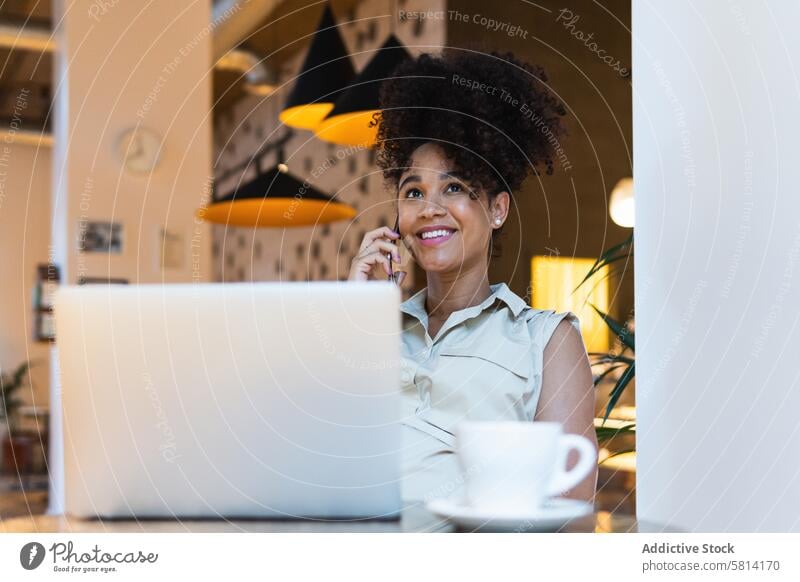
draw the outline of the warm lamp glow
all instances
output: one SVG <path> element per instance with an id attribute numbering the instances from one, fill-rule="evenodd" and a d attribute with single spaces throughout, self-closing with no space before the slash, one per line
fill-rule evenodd
<path id="1" fill-rule="evenodd" d="M 267 171 L 262 172 L 248 182 L 241 184 L 233 191 L 226 196 L 216 199 L 206 207 L 198 210 L 195 216 L 206 221 L 233 226 L 254 227 L 295 227 L 310 226 L 354 218 L 357 213 L 355 208 L 321 192 L 306 182 L 302 182 L 293 176 L 284 162 Z"/>
<path id="2" fill-rule="evenodd" d="M 634 200 L 633 179 L 629 177 L 620 179 L 612 191 L 609 204 L 609 212 L 612 219 L 617 225 L 628 228 L 634 227 L 634 219 L 635 215 L 634 208 Z"/>
<path id="3" fill-rule="evenodd" d="M 208 207 L 199 209 L 196 213 L 197 217 L 209 222 L 231 226 L 252 227 L 289 227 L 321 224 L 354 218 L 357 213 L 355 209 L 346 204 L 316 200 L 298 200 L 291 198 L 261 198 L 211 203 Z"/>
<path id="4" fill-rule="evenodd" d="M 278 88 L 274 85 L 266 83 L 262 83 L 260 84 L 245 84 L 244 89 L 248 94 L 256 96 L 265 97 L 273 94 Z"/>
<path id="5" fill-rule="evenodd" d="M 377 125 L 370 127 L 374 113 L 380 113 L 378 109 L 339 115 L 329 118 L 320 124 L 316 131 L 316 135 L 319 139 L 336 144 L 366 147 L 371 147 L 375 145 L 377 133 Z"/>
<path id="6" fill-rule="evenodd" d="M 279 118 L 282 123 L 291 127 L 313 131 L 318 127 L 323 120 L 333 108 L 334 104 L 331 102 L 321 102 L 312 104 L 300 105 L 283 110 L 279 115 Z"/>
<path id="7" fill-rule="evenodd" d="M 284 109 L 279 115 L 281 122 L 290 127 L 313 131 L 332 110 L 336 101 L 351 84 L 356 74 L 335 20 L 329 1 L 324 7 L 323 12 L 300 72 L 288 97 Z"/>
<path id="8" fill-rule="evenodd" d="M 578 316 L 584 341 L 589 352 L 604 352 L 609 350 L 609 330 L 607 325 L 591 306 L 591 303 L 606 314 L 608 310 L 608 266 L 602 269 L 573 293 L 574 289 L 584 278 L 594 264 L 595 259 L 546 256 L 534 256 L 531 263 L 532 275 L 532 307 L 540 309 L 552 309 L 557 312 L 572 311 Z"/>
<path id="9" fill-rule="evenodd" d="M 380 112 L 380 88 L 384 80 L 391 76 L 399 65 L 410 58 L 410 54 L 394 34 L 390 34 L 386 41 L 358 75 L 353 83 L 337 100 L 334 107 L 315 131 L 318 138 L 333 143 L 352 146 L 371 147 L 375 145 L 378 130 L 377 125 L 371 125 L 375 114 Z"/>

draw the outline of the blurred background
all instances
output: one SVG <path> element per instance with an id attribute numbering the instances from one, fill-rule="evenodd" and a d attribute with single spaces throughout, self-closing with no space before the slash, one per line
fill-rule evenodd
<path id="1" fill-rule="evenodd" d="M 598 430 L 604 450 L 598 501 L 603 508 L 633 511 L 635 454 L 623 452 L 633 448 L 634 397 L 632 334 L 634 328 L 632 251 L 631 68 L 630 1 L 624 0 L 556 2 L 479 2 L 475 0 L 333 0 L 264 0 L 150 4 L 79 0 L 73 3 L 8 0 L 0 5 L 0 276 L 0 360 L 6 404 L 0 422 L 4 497 L 0 496 L 0 518 L 45 502 L 45 495 L 22 502 L 20 494 L 47 488 L 51 409 L 57 408 L 58 378 L 53 365 L 52 292 L 61 284 L 113 284 L 344 280 L 365 231 L 395 223 L 391 199 L 377 168 L 370 136 L 363 128 L 326 133 L 323 119 L 308 121 L 297 108 L 310 102 L 325 103 L 322 85 L 359 90 L 326 95 L 334 114 L 357 123 L 373 110 L 375 75 L 386 74 L 396 55 L 453 49 L 511 52 L 546 69 L 551 87 L 566 104 L 568 135 L 561 141 L 553 175 L 530 178 L 514 197 L 516 204 L 501 240 L 504 254 L 491 263 L 490 282 L 504 281 L 536 308 L 576 311 L 595 366 Z M 425 286 L 424 274 L 412 268 L 403 285 L 405 298 Z M 343 66 L 316 79 L 320 56 Z"/>

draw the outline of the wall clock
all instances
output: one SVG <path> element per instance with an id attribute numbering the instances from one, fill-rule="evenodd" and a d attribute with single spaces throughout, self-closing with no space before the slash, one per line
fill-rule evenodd
<path id="1" fill-rule="evenodd" d="M 161 158 L 163 139 L 156 131 L 142 126 L 126 129 L 117 142 L 117 154 L 121 162 L 127 171 L 138 174 L 152 172 L 157 166 Z"/>

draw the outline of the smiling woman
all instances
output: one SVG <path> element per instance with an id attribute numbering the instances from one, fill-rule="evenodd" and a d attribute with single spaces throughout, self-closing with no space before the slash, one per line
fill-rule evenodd
<path id="1" fill-rule="evenodd" d="M 593 424 L 594 392 L 590 368 L 577 317 L 572 312 L 532 309 L 503 282 L 489 284 L 488 264 L 512 202 L 512 194 L 529 174 L 553 170 L 551 137 L 564 134 L 560 121 L 565 109 L 548 89 L 543 71 L 507 55 L 460 52 L 439 56 L 424 54 L 402 65 L 382 87 L 382 110 L 378 130 L 378 162 L 389 187 L 397 193 L 398 232 L 383 227 L 367 233 L 351 268 L 350 280 L 372 279 L 376 266 L 391 274 L 389 255 L 398 263 L 398 245 L 401 241 L 427 276 L 427 286 L 402 304 L 403 324 L 402 390 L 404 403 L 404 497 L 409 500 L 458 495 L 467 476 L 454 455 L 456 425 L 463 420 L 556 421 L 568 432 L 581 435 L 597 446 Z M 591 501 L 595 493 L 596 469 L 564 495 Z M 500 92 L 472 91 L 457 79 L 470 79 L 472 84 L 499 87 Z M 520 115 L 520 102 L 536 114 L 531 116 Z"/>

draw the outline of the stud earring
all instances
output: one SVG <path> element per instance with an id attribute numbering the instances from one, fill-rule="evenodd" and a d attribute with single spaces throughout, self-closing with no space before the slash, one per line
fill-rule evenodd
<path id="1" fill-rule="evenodd" d="M 495 220 L 495 224 L 500 225 L 501 223 L 502 222 L 500 218 L 496 218 Z"/>

